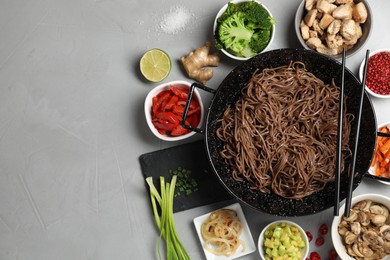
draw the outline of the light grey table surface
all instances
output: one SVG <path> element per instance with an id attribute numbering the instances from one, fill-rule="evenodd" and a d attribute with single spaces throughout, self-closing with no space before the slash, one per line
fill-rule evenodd
<path id="1" fill-rule="evenodd" d="M 185 75 L 177 59 L 212 39 L 212 26 L 217 10 L 228 1 L 220 0 L 177 1 L 171 0 L 82 0 L 78 1 L 52 0 L 23 1 L 19 0 L 0 0 L 0 260 L 17 259 L 156 259 L 156 243 L 158 235 L 151 213 L 149 199 L 138 160 L 141 154 L 180 144 L 158 141 L 149 130 L 144 119 L 143 103 L 146 95 L 158 83 L 145 83 L 139 72 L 139 59 L 147 49 L 160 48 L 168 52 L 173 62 L 172 72 L 163 82 L 181 79 L 191 81 Z M 300 47 L 293 28 L 294 15 L 300 0 L 263 0 L 277 21 L 275 38 L 270 49 Z M 390 0 L 369 0 L 375 20 L 372 34 L 364 49 L 347 60 L 347 67 L 356 74 L 366 49 L 389 48 Z M 192 259 L 205 259 L 192 222 L 194 218 L 219 207 L 233 203 L 230 201 L 216 205 L 209 205 L 178 213 L 174 215 L 179 234 Z M 189 11 L 191 22 L 178 32 L 168 33 L 158 28 L 174 7 Z M 243 206 L 255 242 L 262 227 L 269 222 L 280 218 L 258 212 Z M 304 217 L 291 218 L 313 233 L 322 222 L 330 225 L 333 211 L 329 209 L 321 213 Z M 222 79 L 239 63 L 224 57 L 207 86 L 217 88 Z M 390 196 L 390 186 L 365 178 L 354 194 L 374 192 Z M 390 100 L 372 99 L 378 123 L 390 121 Z M 325 254 L 332 244 L 328 235 L 325 246 L 311 249 Z M 255 252 L 241 259 L 259 259 L 259 254 Z M 198 135 L 181 143 L 203 139 Z M 210 102 L 206 95 L 205 102 Z"/>

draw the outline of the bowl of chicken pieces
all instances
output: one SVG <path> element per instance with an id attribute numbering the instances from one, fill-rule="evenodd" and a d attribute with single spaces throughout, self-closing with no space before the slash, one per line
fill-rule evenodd
<path id="1" fill-rule="evenodd" d="M 297 10 L 295 17 L 295 30 L 298 38 L 303 47 L 307 49 L 311 49 L 336 59 L 341 59 L 343 49 L 345 48 L 346 52 L 346 56 L 351 56 L 359 51 L 365 44 L 370 36 L 373 22 L 371 9 L 367 1 L 363 0 L 306 0 L 301 2 Z"/>

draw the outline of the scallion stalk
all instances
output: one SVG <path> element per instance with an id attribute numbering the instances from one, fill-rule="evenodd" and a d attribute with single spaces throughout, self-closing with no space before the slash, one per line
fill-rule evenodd
<path id="1" fill-rule="evenodd" d="M 150 190 L 150 195 L 153 211 L 154 216 L 156 224 L 160 231 L 160 235 L 158 241 L 157 248 L 159 257 L 161 260 L 161 252 L 160 247 L 161 243 L 161 239 L 164 238 L 166 246 L 166 256 L 167 260 L 189 260 L 190 258 L 184 247 L 180 241 L 175 227 L 173 215 L 173 206 L 174 194 L 177 176 L 175 174 L 172 178 L 171 183 L 165 181 L 165 179 L 162 175 L 160 178 L 160 194 L 157 190 L 153 183 L 152 177 L 147 177 L 146 181 L 149 186 Z M 160 214 L 158 209 L 158 208 L 160 208 Z"/>

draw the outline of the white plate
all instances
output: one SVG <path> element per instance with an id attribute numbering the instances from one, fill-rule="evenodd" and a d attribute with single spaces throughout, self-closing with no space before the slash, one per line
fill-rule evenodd
<path id="1" fill-rule="evenodd" d="M 200 241 L 207 260 L 229 260 L 237 258 L 251 253 L 257 250 L 251 233 L 245 217 L 241 207 L 239 203 L 236 203 L 229 206 L 222 208 L 225 209 L 230 209 L 236 211 L 237 215 L 239 218 L 243 226 L 243 230 L 240 239 L 245 242 L 245 249 L 246 250 L 242 251 L 243 248 L 242 245 L 237 249 L 236 253 L 230 256 L 224 256 L 216 255 L 204 249 L 203 245 L 205 241 L 203 239 L 201 233 L 201 227 L 202 223 L 206 221 L 209 216 L 211 212 L 198 217 L 193 220 Z"/>

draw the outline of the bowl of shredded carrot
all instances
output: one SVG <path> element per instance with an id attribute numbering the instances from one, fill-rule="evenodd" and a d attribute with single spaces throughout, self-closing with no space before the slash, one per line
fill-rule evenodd
<path id="1" fill-rule="evenodd" d="M 378 131 L 377 142 L 374 154 L 369 171 L 370 177 L 377 179 L 383 183 L 390 185 L 390 127 L 390 122 L 386 123 L 378 125 Z M 380 132 L 389 135 L 387 136 L 381 136 Z"/>

